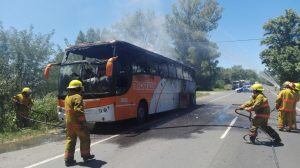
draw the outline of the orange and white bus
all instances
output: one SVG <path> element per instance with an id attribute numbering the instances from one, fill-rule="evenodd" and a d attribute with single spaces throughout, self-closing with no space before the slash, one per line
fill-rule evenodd
<path id="1" fill-rule="evenodd" d="M 74 79 L 78 79 L 82 81 L 84 86 L 83 96 L 84 100 L 86 118 L 89 123 L 104 122 L 111 122 L 135 118 L 140 122 L 144 122 L 148 115 L 167 111 L 179 108 L 181 106 L 186 106 L 195 104 L 195 92 L 196 86 L 194 78 L 195 73 L 193 69 L 181 63 L 123 41 L 113 41 L 109 42 L 104 42 L 86 43 L 69 47 L 65 51 L 65 56 L 63 60 L 60 64 L 60 72 L 58 98 L 58 116 L 63 121 L 65 116 L 64 105 L 64 100 L 67 93 L 67 87 L 69 82 Z M 49 74 L 50 65 L 45 69 L 45 74 Z"/>

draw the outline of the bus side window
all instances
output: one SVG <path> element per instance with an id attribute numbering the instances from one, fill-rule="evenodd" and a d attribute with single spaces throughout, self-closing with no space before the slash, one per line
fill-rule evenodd
<path id="1" fill-rule="evenodd" d="M 123 93 L 125 91 L 130 87 L 131 83 L 131 80 L 132 76 L 131 78 L 132 73 L 131 68 L 129 65 L 120 65 L 118 69 L 118 71 L 116 81 L 116 93 L 119 94 Z"/>
<path id="2" fill-rule="evenodd" d="M 136 63 L 132 65 L 132 67 L 133 73 L 138 74 L 149 74 L 150 72 L 150 68 L 147 63 L 141 62 L 140 63 Z"/>
<path id="3" fill-rule="evenodd" d="M 177 74 L 177 78 L 179 79 L 183 79 L 183 75 L 182 68 L 181 66 L 177 66 L 176 68 Z"/>
<path id="4" fill-rule="evenodd" d="M 176 69 L 174 65 L 173 64 L 169 64 L 168 69 L 169 67 L 169 76 L 172 78 L 176 78 L 177 77 L 176 74 Z"/>
<path id="5" fill-rule="evenodd" d="M 159 67 L 158 63 L 155 63 L 153 62 L 149 64 L 149 73 L 152 75 L 158 75 L 159 71 Z"/>
<path id="6" fill-rule="evenodd" d="M 189 81 L 193 81 L 192 75 L 190 71 L 188 71 L 188 79 Z"/>
<path id="7" fill-rule="evenodd" d="M 165 77 L 169 77 L 168 67 L 167 64 L 160 64 L 160 76 Z"/>
<path id="8" fill-rule="evenodd" d="M 188 77 L 188 72 L 185 68 L 183 71 L 183 76 L 185 80 L 189 80 Z"/>

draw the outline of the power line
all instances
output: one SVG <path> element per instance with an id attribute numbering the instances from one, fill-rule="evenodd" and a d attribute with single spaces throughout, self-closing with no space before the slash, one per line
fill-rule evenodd
<path id="1" fill-rule="evenodd" d="M 216 41 L 216 43 L 220 43 L 233 42 L 237 42 L 250 41 L 258 41 L 263 39 L 261 38 L 254 38 L 252 39 L 246 39 L 232 40 L 218 41 Z"/>
<path id="2" fill-rule="evenodd" d="M 251 39 L 245 39 L 231 40 L 216 41 L 211 41 L 213 40 L 209 41 L 203 41 L 201 42 L 202 41 L 196 42 L 189 42 L 192 43 L 226 43 L 241 42 L 254 41 L 258 41 L 264 39 L 262 38 L 253 38 Z"/>

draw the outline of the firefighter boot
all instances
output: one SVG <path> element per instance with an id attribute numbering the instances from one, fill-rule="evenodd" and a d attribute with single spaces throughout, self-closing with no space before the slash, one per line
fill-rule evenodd
<path id="1" fill-rule="evenodd" d="M 94 158 L 96 156 L 94 155 L 87 155 L 89 156 L 84 156 L 83 158 L 84 162 L 86 162 Z"/>
<path id="2" fill-rule="evenodd" d="M 261 127 L 262 129 L 263 130 L 273 139 L 276 144 L 279 144 L 281 141 L 281 139 L 278 133 L 270 126 L 263 126 Z"/>
<path id="3" fill-rule="evenodd" d="M 76 164 L 76 160 L 73 159 L 75 158 L 69 158 L 65 160 L 65 166 L 67 167 L 74 166 Z"/>
<path id="4" fill-rule="evenodd" d="M 252 144 L 256 144 L 255 143 L 256 136 L 250 136 L 250 140 Z"/>

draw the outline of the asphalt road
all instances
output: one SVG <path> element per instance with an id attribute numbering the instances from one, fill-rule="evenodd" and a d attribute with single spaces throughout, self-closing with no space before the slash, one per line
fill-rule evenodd
<path id="1" fill-rule="evenodd" d="M 260 141 L 260 145 L 254 145 L 245 143 L 242 137 L 247 133 L 249 125 L 249 119 L 234 114 L 234 109 L 240 104 L 249 99 L 251 93 L 235 93 L 231 91 L 226 92 L 219 92 L 197 100 L 197 106 L 193 108 L 181 110 L 172 111 L 151 117 L 148 122 L 140 126 L 136 126 L 133 122 L 129 121 L 115 124 L 108 124 L 99 125 L 95 133 L 91 135 L 92 143 L 92 153 L 96 155 L 96 159 L 84 164 L 81 159 L 79 152 L 76 152 L 77 167 L 130 168 L 242 168 L 251 168 L 255 167 L 274 168 L 298 168 L 300 164 L 300 137 L 298 132 L 293 133 L 279 132 L 284 144 L 280 146 L 273 146 L 268 137 L 261 132 L 258 137 Z M 10 152 L 0 154 L 0 167 L 6 168 L 11 167 L 64 167 L 63 153 L 64 151 L 64 141 L 57 141 L 26 149 Z M 266 90 L 265 93 L 269 100 L 271 106 L 273 109 L 276 93 Z M 269 122 L 270 125 L 277 130 L 276 125 L 276 117 L 277 113 L 273 112 Z"/>

